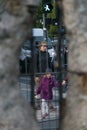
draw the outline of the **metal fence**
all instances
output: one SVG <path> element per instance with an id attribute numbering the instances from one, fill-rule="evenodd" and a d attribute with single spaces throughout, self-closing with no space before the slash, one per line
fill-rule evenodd
<path id="1" fill-rule="evenodd" d="M 45 99 L 46 101 L 45 107 L 42 103 L 42 100 L 40 95 L 41 95 L 42 89 L 40 93 L 40 94 L 36 95 L 36 87 L 37 87 L 39 83 L 35 82 L 35 77 L 39 76 L 40 82 L 41 84 L 41 79 L 46 76 L 47 73 L 42 71 L 41 68 L 42 61 L 41 60 L 41 53 L 42 52 L 38 51 L 40 46 L 39 43 L 37 46 L 37 42 L 34 42 L 33 44 L 30 42 L 28 42 L 26 46 L 26 43 L 24 46 L 21 51 L 20 66 L 20 71 L 19 84 L 20 92 L 24 99 L 28 101 L 34 108 L 36 112 L 36 118 L 41 128 L 41 130 L 57 130 L 59 127 L 60 115 L 61 117 L 60 112 L 61 107 L 60 104 L 61 96 L 60 91 L 61 93 L 60 88 L 61 88 L 63 96 L 65 96 L 65 95 L 67 91 L 68 85 L 67 80 L 65 85 L 63 88 L 60 82 L 60 80 L 63 81 L 67 76 L 67 54 L 66 48 L 67 50 L 66 43 L 66 39 L 62 39 L 61 46 L 61 51 L 60 49 L 61 56 L 60 54 L 61 62 L 61 71 L 60 68 L 58 66 L 58 59 L 57 57 L 59 52 L 58 51 L 58 45 L 60 43 L 55 44 L 55 46 L 51 44 L 50 43 L 49 47 L 47 43 L 47 47 L 45 60 L 46 62 L 43 63 L 43 67 L 44 66 L 47 64 L 46 68 L 48 68 L 48 52 L 51 60 L 51 74 L 53 78 L 54 79 L 56 80 L 54 81 L 59 83 L 59 87 L 56 87 L 51 85 L 51 87 L 53 87 L 52 91 L 53 95 L 53 97 L 50 101 L 50 99 Z M 48 108 L 47 109 L 48 112 L 46 116 L 44 118 L 42 115 L 43 107 L 42 109 L 43 105 L 45 110 L 46 108 L 46 104 Z M 40 71 L 37 71 L 37 60 L 38 58 L 38 62 Z M 27 45 L 29 45 L 30 43 L 30 48 L 27 48 Z M 49 85 L 48 83 L 46 87 L 48 87 Z M 48 88 L 48 92 L 49 94 L 49 90 Z M 56 65 L 56 66 L 54 65 L 55 63 Z M 36 54 L 38 53 L 39 55 Z M 61 80 L 60 78 L 61 75 Z"/>

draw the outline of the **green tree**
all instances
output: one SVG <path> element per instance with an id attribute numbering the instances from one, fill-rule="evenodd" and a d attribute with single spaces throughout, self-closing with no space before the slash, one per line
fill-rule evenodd
<path id="1" fill-rule="evenodd" d="M 48 33 L 49 37 L 53 37 L 57 32 L 57 26 L 55 25 L 50 24 L 48 29 Z M 47 14 L 47 18 L 49 18 L 56 19 L 56 15 L 55 2 L 53 0 L 52 6 L 53 4 L 53 8 L 52 12 Z"/>
<path id="2" fill-rule="evenodd" d="M 42 22 L 41 24 L 42 18 L 42 12 L 43 14 L 42 9 L 42 3 L 40 3 L 37 9 L 36 15 L 35 18 L 36 19 L 34 25 L 34 27 L 38 28 L 38 27 L 42 28 Z M 49 37 L 52 37 L 56 34 L 57 30 L 57 26 L 55 25 L 49 24 L 47 25 L 46 23 L 46 25 L 48 32 Z M 55 6 L 55 2 L 54 1 L 52 2 L 53 8 L 51 13 L 47 13 L 46 15 L 46 19 L 47 18 L 55 19 L 56 17 L 56 15 L 55 10 L 56 12 Z"/>
<path id="3" fill-rule="evenodd" d="M 50 25 L 49 32 L 48 30 L 49 37 L 53 37 L 57 32 L 57 27 L 53 25 Z"/>
<path id="4" fill-rule="evenodd" d="M 34 27 L 42 27 L 42 22 L 41 24 L 42 16 L 42 3 L 40 3 L 37 9 L 36 16 L 35 15 L 35 20 Z"/>

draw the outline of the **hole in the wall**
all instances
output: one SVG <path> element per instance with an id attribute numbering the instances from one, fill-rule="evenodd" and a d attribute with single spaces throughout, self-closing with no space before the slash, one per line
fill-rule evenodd
<path id="1" fill-rule="evenodd" d="M 43 8 L 42 2 L 38 7 L 34 18 L 35 20 L 34 25 L 32 31 L 33 36 L 32 37 L 30 36 L 26 37 L 26 38 L 23 45 L 21 49 L 19 64 L 20 64 L 20 76 L 19 81 L 20 91 L 22 95 L 34 108 L 36 112 L 36 118 L 41 129 L 42 130 L 54 130 L 58 129 L 59 125 L 60 107 L 60 95 L 60 90 L 59 90 L 60 85 L 58 86 L 57 87 L 54 83 L 53 86 L 50 82 L 51 87 L 53 87 L 51 93 L 52 95 L 51 94 L 52 97 L 43 100 L 41 96 L 42 90 L 38 95 L 36 92 L 37 87 L 40 85 L 42 79 L 40 78 L 46 78 L 46 72 L 40 67 L 42 66 L 46 66 L 45 70 L 50 67 L 51 67 L 52 80 L 53 78 L 56 84 L 57 81 L 60 84 L 60 79 L 61 80 L 63 81 L 66 77 L 66 83 L 67 81 L 67 54 L 65 54 L 66 49 L 67 51 L 67 47 L 66 45 L 67 43 L 65 35 L 65 31 L 62 24 L 61 29 L 57 28 L 60 26 L 58 22 L 57 11 L 57 7 L 55 3 L 56 1 L 53 3 L 53 8 L 52 12 L 49 13 L 43 12 L 42 8 Z M 42 41 L 46 41 L 46 45 L 44 45 L 44 49 L 46 46 L 46 55 L 45 57 L 41 57 L 42 54 L 39 49 L 41 48 L 41 43 Z M 47 97 L 50 95 L 48 87 L 49 86 L 48 82 L 45 84 Z M 64 89 L 62 89 L 63 94 L 65 94 L 67 90 L 67 84 L 65 84 Z M 61 48 L 60 53 L 61 53 L 61 57 L 59 57 L 59 44 L 61 44 Z M 27 9 L 30 13 L 32 13 L 33 9 L 32 7 Z M 38 72 L 36 71 L 37 67 L 37 64 L 39 64 L 38 69 L 39 67 L 39 71 Z M 61 37 L 61 38 L 59 41 L 58 33 L 60 33 Z M 50 62 L 51 66 L 49 66 L 48 60 L 50 59 Z M 60 72 L 60 60 L 61 62 L 61 68 L 62 70 Z M 39 77 L 36 83 L 35 77 Z M 62 60 L 58 59 L 61 58 Z M 43 61 L 44 59 L 44 63 Z"/>

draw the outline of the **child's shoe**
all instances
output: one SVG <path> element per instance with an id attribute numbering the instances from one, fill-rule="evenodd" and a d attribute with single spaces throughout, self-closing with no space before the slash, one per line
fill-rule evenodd
<path id="1" fill-rule="evenodd" d="M 42 119 L 45 119 L 48 115 L 46 112 L 45 114 L 41 114 Z"/>
<path id="2" fill-rule="evenodd" d="M 55 107 L 51 106 L 49 108 L 50 112 L 53 111 L 57 110 L 56 109 Z"/>

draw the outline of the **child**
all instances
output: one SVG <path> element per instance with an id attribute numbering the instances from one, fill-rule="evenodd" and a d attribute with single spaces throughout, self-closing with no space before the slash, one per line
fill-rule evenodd
<path id="1" fill-rule="evenodd" d="M 41 81 L 40 79 L 40 83 L 37 87 L 36 92 L 37 96 L 39 93 L 41 97 L 41 112 L 42 118 L 45 118 L 49 113 L 49 104 L 52 100 L 53 99 L 53 95 L 52 88 L 54 87 L 58 87 L 59 85 L 59 83 L 55 80 L 54 76 L 51 75 L 51 69 L 46 69 L 46 75 L 42 76 Z"/>

